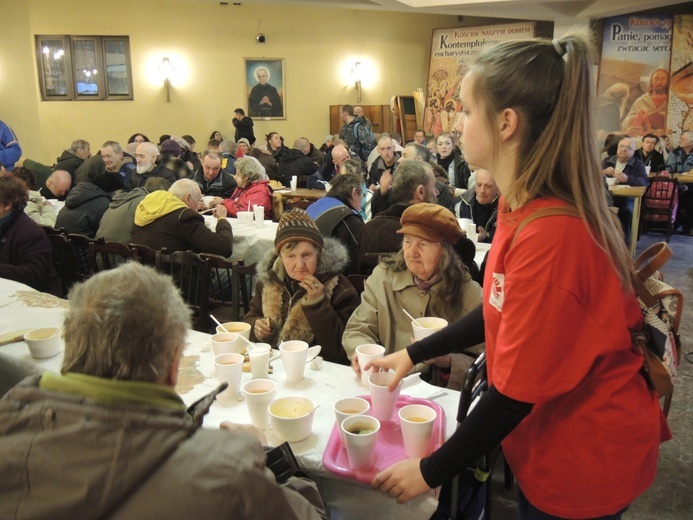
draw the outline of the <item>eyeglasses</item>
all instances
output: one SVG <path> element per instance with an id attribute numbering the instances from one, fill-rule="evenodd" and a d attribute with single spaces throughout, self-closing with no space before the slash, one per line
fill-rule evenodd
<path id="1" fill-rule="evenodd" d="M 618 145 L 618 149 L 632 149 L 630 145 Z"/>

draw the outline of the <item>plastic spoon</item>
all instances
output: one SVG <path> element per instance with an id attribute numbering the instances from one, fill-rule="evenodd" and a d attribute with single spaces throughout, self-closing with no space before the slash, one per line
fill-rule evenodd
<path id="1" fill-rule="evenodd" d="M 407 310 L 403 308 L 403 312 L 409 317 L 416 326 L 421 327 L 416 318 L 413 317 Z"/>

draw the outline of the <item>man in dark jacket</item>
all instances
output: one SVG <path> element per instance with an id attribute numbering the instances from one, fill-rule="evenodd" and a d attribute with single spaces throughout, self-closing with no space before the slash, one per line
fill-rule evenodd
<path id="1" fill-rule="evenodd" d="M 471 219 L 477 227 L 478 241 L 481 242 L 491 243 L 495 231 L 497 222 L 499 190 L 494 180 L 488 171 L 483 169 L 476 170 L 475 186 L 463 193 L 456 205 L 456 216 L 462 218 Z"/>
<path id="2" fill-rule="evenodd" d="M 132 233 L 132 243 L 145 245 L 156 250 L 166 248 L 169 252 L 190 250 L 230 257 L 232 253 L 233 237 L 231 226 L 226 219 L 227 211 L 223 205 L 218 205 L 215 211 L 216 222 L 216 234 L 206 227 L 203 216 L 199 214 L 198 210 L 202 197 L 199 185 L 190 179 L 182 179 L 175 182 L 167 192 L 159 191 L 147 195 L 140 203 L 136 210 Z"/>
<path id="3" fill-rule="evenodd" d="M 395 151 L 394 145 L 392 139 L 389 134 L 382 134 L 377 142 L 377 148 L 379 156 L 372 164 L 369 173 L 367 182 L 369 189 L 373 190 L 377 189 L 380 179 L 384 172 L 389 171 L 391 175 L 393 173 L 401 154 Z"/>
<path id="4" fill-rule="evenodd" d="M 436 203 L 437 197 L 435 185 L 436 181 L 432 169 L 424 161 L 402 160 L 399 166 L 391 190 L 394 203 L 364 225 L 361 235 L 358 254 L 357 272 L 369 276 L 379 261 L 380 256 L 394 253 L 400 249 L 403 236 L 395 232 L 401 228 L 400 219 L 404 210 L 412 204 L 423 202 Z"/>
<path id="5" fill-rule="evenodd" d="M 287 150 L 282 156 L 278 164 L 278 174 L 282 179 L 282 183 L 286 186 L 290 186 L 291 176 L 310 176 L 317 172 L 319 168 L 318 164 L 312 161 L 307 154 L 310 150 L 311 145 L 307 138 L 303 137 L 296 140 L 292 149 Z"/>
<path id="6" fill-rule="evenodd" d="M 51 167 L 29 159 L 24 159 L 22 162 L 24 167 L 28 168 L 34 172 L 37 178 L 39 185 L 44 183 L 53 171 L 59 170 L 66 171 L 70 174 L 74 186 L 75 173 L 78 169 L 85 161 L 91 157 L 90 145 L 86 140 L 79 139 L 72 142 L 71 147 L 63 152 L 56 160 L 55 166 Z"/>
<path id="7" fill-rule="evenodd" d="M 636 158 L 643 162 L 646 168 L 649 166 L 651 175 L 665 168 L 665 162 L 662 153 L 656 150 L 655 147 L 659 141 L 659 138 L 655 134 L 649 133 L 642 138 L 642 147 L 637 150 L 634 155 Z"/>
<path id="8" fill-rule="evenodd" d="M 254 123 L 251 117 L 246 116 L 244 110 L 241 108 L 237 108 L 234 113 L 234 117 L 231 122 L 236 129 L 235 136 L 236 143 L 242 138 L 247 139 L 252 146 L 256 140 L 253 129 Z"/>
<path id="9" fill-rule="evenodd" d="M 122 187 L 119 175 L 112 173 L 103 173 L 95 178 L 93 183 L 85 182 L 79 184 L 72 189 L 65 200 L 65 205 L 60 211 L 57 217 L 55 227 L 59 228 L 64 227 L 67 233 L 74 233 L 94 237 L 98 229 L 102 217 L 108 208 L 112 198 Z"/>
<path id="10" fill-rule="evenodd" d="M 323 236 L 336 238 L 345 245 L 349 253 L 349 262 L 342 274 L 355 274 L 358 260 L 359 239 L 364 222 L 359 212 L 364 194 L 363 189 L 363 177 L 359 174 L 348 173 L 338 175 L 333 178 L 331 190 L 326 195 L 309 206 L 306 211 L 313 220 Z"/>
<path id="11" fill-rule="evenodd" d="M 221 169 L 222 158 L 218 152 L 211 150 L 207 150 L 203 153 L 202 160 L 202 171 L 197 173 L 193 179 L 199 186 L 203 195 L 217 197 L 221 199 L 229 198 L 237 185 L 233 176 L 226 171 Z"/>
<path id="12" fill-rule="evenodd" d="M 327 157 L 324 165 L 314 174 L 307 179 L 307 189 L 325 190 L 327 184 L 331 181 L 334 176 L 339 174 L 341 166 L 350 158 L 349 152 L 345 146 L 341 145 L 336 145 L 333 149 L 331 154 Z"/>
<path id="13" fill-rule="evenodd" d="M 162 163 L 157 164 L 158 150 L 156 144 L 149 142 L 143 142 L 137 146 L 135 157 L 137 162 L 136 172 L 131 173 L 129 179 L 129 184 L 126 184 L 126 189 L 130 189 L 143 186 L 149 178 L 158 177 L 165 179 L 172 184 L 177 180 L 173 172 Z"/>
<path id="14" fill-rule="evenodd" d="M 359 118 L 355 118 L 352 105 L 345 105 L 340 108 L 340 118 L 344 125 L 340 131 L 340 138 L 347 143 L 350 150 L 365 162 L 368 162 L 368 156 L 375 147 L 376 143 L 373 135 L 364 122 Z"/>
<path id="15" fill-rule="evenodd" d="M 607 176 L 616 178 L 618 184 L 633 186 L 646 186 L 648 182 L 648 177 L 643 163 L 638 159 L 634 157 L 635 149 L 635 143 L 633 139 L 629 137 L 625 137 L 619 141 L 616 155 L 604 159 L 603 164 L 603 174 Z M 630 243 L 631 224 L 634 205 L 634 201 L 633 197 L 629 197 L 615 196 L 613 205 L 618 208 L 618 217 L 622 226 L 626 243 Z"/>

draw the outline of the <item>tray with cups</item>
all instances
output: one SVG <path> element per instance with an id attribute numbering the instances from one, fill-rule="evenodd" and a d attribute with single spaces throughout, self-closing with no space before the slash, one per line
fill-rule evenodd
<path id="1" fill-rule="evenodd" d="M 371 395 L 363 395 L 358 397 L 342 399 L 335 404 L 336 423 L 332 431 L 323 455 L 323 465 L 330 471 L 343 477 L 366 483 L 370 483 L 376 474 L 398 461 L 405 459 L 410 455 L 414 457 L 422 457 L 428 455 L 441 446 L 445 439 L 445 413 L 440 405 L 430 400 L 403 395 L 397 398 L 392 415 L 388 420 L 376 420 Z M 402 428 L 405 421 L 405 427 L 414 426 L 408 429 L 408 446 L 406 451 Z M 350 448 L 348 453 L 346 443 L 350 443 Z"/>

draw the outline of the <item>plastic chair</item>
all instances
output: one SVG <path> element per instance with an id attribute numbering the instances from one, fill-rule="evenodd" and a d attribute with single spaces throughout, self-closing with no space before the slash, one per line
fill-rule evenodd
<path id="1" fill-rule="evenodd" d="M 362 274 L 351 274 L 346 277 L 360 295 L 364 291 L 365 283 L 367 276 Z"/>
<path id="2" fill-rule="evenodd" d="M 157 250 L 156 255 L 156 267 L 160 272 L 170 275 L 180 290 L 185 301 L 193 311 L 193 329 L 206 333 L 209 327 L 208 309 L 209 267 L 207 260 L 192 251 L 179 251 L 167 254 Z"/>
<path id="3" fill-rule="evenodd" d="M 666 234 L 666 242 L 668 243 L 670 239 L 676 217 L 678 206 L 678 179 L 662 176 L 657 176 L 650 179 L 648 186 L 642 200 L 642 206 L 641 217 L 644 231 L 652 227 L 663 228 Z"/>

